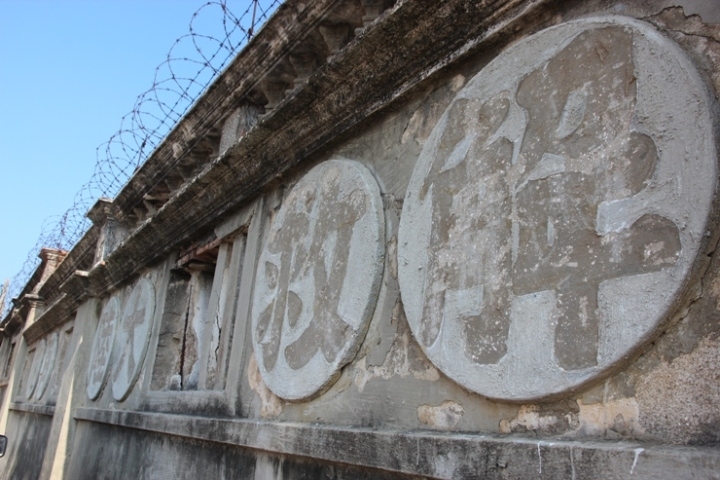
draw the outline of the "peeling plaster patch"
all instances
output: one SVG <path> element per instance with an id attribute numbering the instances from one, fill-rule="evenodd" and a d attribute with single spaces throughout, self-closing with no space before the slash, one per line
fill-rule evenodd
<path id="1" fill-rule="evenodd" d="M 573 413 L 549 412 L 543 411 L 540 406 L 534 405 L 523 405 L 519 410 L 516 418 L 510 420 L 506 419 L 501 420 L 499 427 L 500 432 L 505 434 L 521 432 L 556 433 L 565 431 L 578 425 L 577 415 Z"/>
<path id="2" fill-rule="evenodd" d="M 578 412 L 568 412 L 567 408 L 554 406 L 525 405 L 520 408 L 515 418 L 501 420 L 499 427 L 500 432 L 505 434 L 533 432 L 537 434 L 549 435 L 558 434 L 568 434 L 581 437 L 615 437 L 619 436 L 634 437 L 642 437 L 646 434 L 639 422 L 639 410 L 638 403 L 635 398 L 624 398 L 610 401 L 584 404 L 582 399 L 577 400 Z"/>
<path id="3" fill-rule="evenodd" d="M 720 12 L 716 3 L 715 0 L 664 0 L 659 6 L 664 9 L 671 7 L 676 7 L 677 10 L 684 11 L 686 16 L 690 17 L 697 14 L 702 22 L 711 23 L 720 23 Z"/>
<path id="4" fill-rule="evenodd" d="M 419 421 L 423 424 L 434 428 L 445 429 L 452 429 L 458 425 L 462 418 L 465 412 L 461 405 L 450 400 L 446 400 L 437 406 L 427 405 L 420 405 L 417 410 L 417 416 Z"/>
<path id="5" fill-rule="evenodd" d="M 450 88 L 452 92 L 456 92 L 458 91 L 465 85 L 466 79 L 462 74 L 459 74 L 454 77 L 453 78 L 450 83 Z"/>
<path id="6" fill-rule="evenodd" d="M 577 432 L 581 435 L 598 436 L 607 434 L 608 430 L 612 431 L 624 436 L 641 436 L 645 433 L 639 422 L 639 407 L 636 398 L 627 398 L 601 403 L 594 403 L 586 406 L 581 400 L 577 400 L 580 410 L 579 419 L 581 424 Z"/>
<path id="7" fill-rule="evenodd" d="M 720 412 L 717 407 L 720 402 L 720 342 L 716 339 L 704 338 L 691 353 L 677 357 L 670 363 L 662 362 L 653 371 L 639 379 L 636 385 L 636 396 L 639 407 L 639 419 L 648 432 L 675 443 L 703 443 L 720 441 Z"/>
<path id="8" fill-rule="evenodd" d="M 401 144 L 406 144 L 411 138 L 415 138 L 418 133 L 422 128 L 423 124 L 425 120 L 425 112 L 421 109 L 417 109 L 414 113 L 410 119 L 408 125 L 403 133 L 401 140 Z"/>
<path id="9" fill-rule="evenodd" d="M 436 381 L 440 379 L 439 371 L 426 359 L 417 345 L 410 340 L 410 333 L 399 301 L 393 309 L 393 323 L 400 322 L 397 336 L 384 361 L 381 366 L 367 366 L 367 357 L 363 358 L 355 364 L 354 382 L 359 391 L 362 392 L 367 382 L 375 378 L 381 378 L 387 380 L 396 375 L 403 377 L 413 375 L 417 380 Z"/>
<path id="10" fill-rule="evenodd" d="M 259 397 L 262 405 L 260 415 L 264 418 L 268 418 L 277 417 L 284 410 L 284 402 L 278 397 L 264 384 L 256 360 L 254 352 L 250 357 L 248 365 L 248 381 L 251 388 Z"/>
<path id="11" fill-rule="evenodd" d="M 389 272 L 393 279 L 397 279 L 398 274 L 397 251 L 397 237 L 394 235 L 388 243 L 387 248 L 388 262 Z"/>

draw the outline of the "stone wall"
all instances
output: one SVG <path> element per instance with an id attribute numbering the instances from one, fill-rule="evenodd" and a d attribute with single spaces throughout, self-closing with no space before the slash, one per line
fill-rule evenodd
<path id="1" fill-rule="evenodd" d="M 11 360 L 0 423 L 11 440 L 7 456 L 0 460 L 1 478 L 427 478 L 720 478 L 720 342 L 720 275 L 717 257 L 718 95 L 720 88 L 720 6 L 716 2 L 506 1 L 387 2 L 326 0 L 308 6 L 289 0 L 115 200 L 102 200 L 89 214 L 96 225 L 55 270 L 37 278 L 36 296 L 18 300 L 13 330 L 7 320 L 0 352 Z M 138 200 L 182 173 L 186 175 L 162 204 Z M 262 67 L 240 76 L 238 65 L 252 61 Z"/>

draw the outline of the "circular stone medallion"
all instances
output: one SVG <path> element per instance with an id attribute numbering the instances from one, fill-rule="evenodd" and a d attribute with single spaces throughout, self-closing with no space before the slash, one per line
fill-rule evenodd
<path id="1" fill-rule="evenodd" d="M 38 382 L 41 366 L 44 360 L 45 349 L 46 345 L 46 339 L 44 338 L 39 341 L 34 354 L 33 359 L 28 376 L 26 377 L 28 382 L 25 391 L 25 395 L 28 400 L 31 399 Z"/>
<path id="2" fill-rule="evenodd" d="M 39 374 L 38 383 L 35 389 L 34 396 L 35 400 L 40 400 L 44 394 L 48 386 L 50 378 L 54 370 L 57 353 L 58 341 L 58 333 L 54 332 L 48 339 L 46 345 L 45 352 Z"/>
<path id="3" fill-rule="evenodd" d="M 131 391 L 141 372 L 151 335 L 155 308 L 155 294 L 153 285 L 148 279 L 142 278 L 134 287 L 125 305 L 120 323 L 117 329 L 115 343 L 119 351 L 119 356 L 112 372 L 112 391 L 114 399 L 118 401 L 124 401 Z"/>
<path id="4" fill-rule="evenodd" d="M 314 395 L 333 382 L 342 366 L 354 357 L 364 337 L 374 309 L 380 284 L 384 257 L 384 218 L 379 188 L 370 171 L 359 163 L 347 160 L 330 160 L 314 168 L 302 178 L 287 196 L 274 219 L 258 266 L 252 316 L 252 341 L 261 374 L 268 387 L 280 397 L 296 401 Z"/>
<path id="5" fill-rule="evenodd" d="M 616 16 L 572 22 L 547 29 L 510 47 L 478 73 L 452 101 L 425 144 L 409 183 L 399 229 L 399 282 L 410 327 L 430 360 L 442 371 L 468 389 L 495 399 L 533 400 L 572 389 L 612 368 L 646 340 L 675 308 L 704 240 L 716 186 L 717 162 L 708 94 L 693 65 L 679 48 L 647 24 Z"/>
<path id="6" fill-rule="evenodd" d="M 118 323 L 120 311 L 120 303 L 117 296 L 113 296 L 107 303 L 103 309 L 98 324 L 90 356 L 88 374 L 87 394 L 90 399 L 94 400 L 98 398 L 105 382 L 111 361 L 117 323 Z"/>

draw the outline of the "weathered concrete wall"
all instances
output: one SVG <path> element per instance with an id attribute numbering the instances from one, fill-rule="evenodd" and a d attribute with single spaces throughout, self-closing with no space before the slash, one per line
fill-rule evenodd
<path id="1" fill-rule="evenodd" d="M 90 271 L 64 283 L 65 299 L 49 306 L 26 334 L 28 353 L 13 364 L 18 379 L 7 426 L 11 442 L 25 434 L 32 449 L 58 449 L 56 437 L 67 442 L 58 468 L 43 467 L 42 478 L 401 478 L 406 474 L 438 478 L 720 478 L 720 263 L 714 254 L 720 234 L 717 223 L 718 102 L 720 85 L 720 5 L 713 2 L 515 2 L 494 19 L 496 31 L 463 30 L 476 4 L 453 0 L 440 7 L 457 36 L 430 21 L 419 34 L 408 22 L 423 22 L 416 2 L 399 2 L 282 101 L 275 98 L 258 121 L 255 109 L 232 110 L 218 156 L 151 219 L 129 227 L 129 236 Z M 59 324 L 72 336 L 60 357 L 76 359 L 46 397 L 27 394 L 28 382 L 41 376 L 43 361 L 34 371 L 33 352 L 51 345 Z M 368 75 L 403 62 L 418 75 L 380 95 L 364 91 L 358 60 Z M 364 107 L 343 115 L 313 96 L 343 82 L 355 85 L 359 99 L 348 93 L 336 102 Z M 301 145 L 291 158 L 267 136 L 283 122 L 282 139 L 294 131 Z M 436 58 L 411 47 L 429 32 L 444 41 Z M 4 461 L 6 478 L 20 478 L 15 467 L 12 449 Z M 80 305 L 73 330 L 65 310 L 74 302 Z M 314 110 L 299 123 L 300 103 Z M 26 419 L 53 419 L 51 429 Z M 390 38 L 382 51 L 365 45 Z M 170 219 L 175 214 L 183 221 L 174 231 Z M 260 144 L 270 148 L 253 156 Z"/>
<path id="2" fill-rule="evenodd" d="M 39 478 L 40 472 L 48 442 L 48 438 L 52 423 L 52 416 L 26 412 L 13 412 L 5 431 L 13 438 L 8 444 L 8 450 L 3 460 L 2 479 L 32 480 Z"/>
<path id="3" fill-rule="evenodd" d="M 293 456 L 273 455 L 232 446 L 168 435 L 161 435 L 142 431 L 86 422 L 80 422 L 73 450 L 86 452 L 82 458 L 76 458 L 66 478 L 83 479 L 170 478 L 179 480 L 200 478 L 227 479 L 241 478 L 262 480 L 281 479 L 327 479 L 350 480 L 370 478 L 383 479 L 393 478 L 408 479 L 417 477 L 391 474 L 375 469 L 367 469 L 334 463 L 311 461 Z"/>

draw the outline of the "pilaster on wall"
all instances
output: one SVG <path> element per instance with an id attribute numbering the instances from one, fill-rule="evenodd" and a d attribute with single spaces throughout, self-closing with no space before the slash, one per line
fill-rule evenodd
<path id="1" fill-rule="evenodd" d="M 74 412 L 82 405 L 86 395 L 86 376 L 92 342 L 98 320 L 97 315 L 99 300 L 95 298 L 88 298 L 78 310 L 73 331 L 72 341 L 68 348 L 64 361 L 65 367 L 61 380 L 51 428 L 40 477 L 41 480 L 66 478 L 66 473 L 71 461 L 72 450 L 77 422 L 74 417 Z"/>
<path id="2" fill-rule="evenodd" d="M 4 393 L 0 407 L 0 432 L 6 432 L 11 405 L 17 395 L 29 346 L 23 334 L 43 313 L 46 303 L 39 293 L 48 280 L 57 270 L 67 255 L 65 251 L 55 249 L 43 248 L 40 253 L 41 263 L 22 292 L 22 297 L 13 300 L 14 309 L 3 319 L 2 330 L 15 346 L 7 361 L 8 375 Z M 4 364 L 1 368 L 6 368 Z"/>
<path id="3" fill-rule="evenodd" d="M 20 378 L 22 377 L 29 346 L 22 334 L 23 329 L 18 329 L 13 341 L 15 342 L 15 349 L 14 358 L 10 359 L 10 373 L 0 409 L 0 432 L 6 432 L 10 406 L 18 394 L 20 385 Z M 44 304 L 38 295 L 25 295 L 22 300 L 15 303 L 21 308 L 16 308 L 13 312 L 17 322 L 27 326 L 32 325 L 35 321 Z M 20 312 L 25 312 L 24 318 L 20 318 Z"/>

